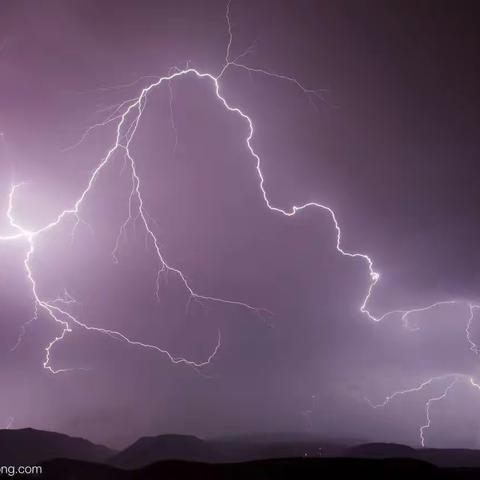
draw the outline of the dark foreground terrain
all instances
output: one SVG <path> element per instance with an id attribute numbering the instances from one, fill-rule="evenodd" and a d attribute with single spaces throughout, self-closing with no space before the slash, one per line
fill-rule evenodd
<path id="1" fill-rule="evenodd" d="M 57 480 L 117 480 L 148 480 L 152 479 L 179 480 L 189 479 L 202 480 L 242 480 L 287 479 L 291 480 L 312 479 L 355 478 L 364 479 L 427 479 L 432 478 L 447 479 L 480 478 L 480 469 L 462 469 L 440 468 L 422 461 L 407 459 L 386 459 L 382 460 L 342 458 L 316 459 L 299 458 L 295 459 L 284 459 L 268 460 L 231 464 L 213 464 L 177 461 L 163 461 L 135 471 L 122 470 L 109 466 L 70 460 L 56 460 L 45 463 L 42 479 Z"/>
<path id="2" fill-rule="evenodd" d="M 66 435 L 29 429 L 14 430 L 0 430 L 0 465 L 42 465 L 43 474 L 29 477 L 56 480 L 103 480 L 192 479 L 196 480 L 207 479 L 251 480 L 264 479 L 313 479 L 356 478 L 380 479 L 475 478 L 480 480 L 480 451 L 461 449 L 417 449 L 403 445 L 382 443 L 340 442 L 326 441 L 312 435 L 298 434 L 262 434 L 206 440 L 186 435 L 164 435 L 141 438 L 122 451 L 114 451 L 80 438 L 73 438 Z M 9 478 L 6 471 L 1 477 Z"/>

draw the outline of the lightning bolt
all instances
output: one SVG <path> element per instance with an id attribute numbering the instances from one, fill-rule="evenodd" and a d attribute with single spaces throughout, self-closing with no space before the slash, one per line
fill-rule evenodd
<path id="1" fill-rule="evenodd" d="M 471 333 L 470 331 L 471 325 L 474 319 L 475 314 L 475 310 L 479 309 L 480 307 L 479 305 L 471 304 L 469 304 L 469 310 L 470 314 L 468 318 L 467 323 L 465 330 L 465 335 L 471 351 L 475 354 L 478 355 L 479 351 L 478 347 L 471 337 Z"/>
<path id="2" fill-rule="evenodd" d="M 87 188 L 72 209 L 63 211 L 55 221 L 36 231 L 29 231 L 17 223 L 13 214 L 14 198 L 17 191 L 23 184 L 14 184 L 10 192 L 7 213 L 10 225 L 18 233 L 0 237 L 1 241 L 9 241 L 21 238 L 26 240 L 28 247 L 24 262 L 24 267 L 31 289 L 34 301 L 34 317 L 22 327 L 22 331 L 14 348 L 17 348 L 25 333 L 25 328 L 28 323 L 38 318 L 39 310 L 43 310 L 52 320 L 60 326 L 60 333 L 46 346 L 43 367 L 54 374 L 69 371 L 73 369 L 59 369 L 51 366 L 51 350 L 57 343 L 64 339 L 66 335 L 72 331 L 71 324 L 89 331 L 105 334 L 115 339 L 124 341 L 131 345 L 153 350 L 166 355 L 173 364 L 184 364 L 198 368 L 209 364 L 219 350 L 221 343 L 221 335 L 219 331 L 216 347 L 204 362 L 197 362 L 173 355 L 166 350 L 154 345 L 130 339 L 120 332 L 86 325 L 64 309 L 66 305 L 77 302 L 65 291 L 64 296 L 50 301 L 40 298 L 38 288 L 31 265 L 31 260 L 35 250 L 35 239 L 43 233 L 57 226 L 69 214 L 76 215 L 84 198 L 93 184 L 95 178 L 91 177 Z M 199 295 L 192 291 L 192 295 Z M 63 307 L 58 306 L 59 302 Z"/>
<path id="3" fill-rule="evenodd" d="M 422 425 L 419 430 L 419 433 L 422 447 L 425 447 L 425 431 L 430 428 L 431 424 L 430 410 L 432 403 L 443 400 L 447 396 L 450 391 L 459 380 L 459 376 L 455 376 L 448 384 L 440 395 L 428 399 L 425 405 L 426 420 L 427 420 L 426 424 Z"/>
<path id="4" fill-rule="evenodd" d="M 384 407 L 396 398 L 405 395 L 416 392 L 419 392 L 437 381 L 443 380 L 450 377 L 450 375 L 442 375 L 429 378 L 418 385 L 407 389 L 403 390 L 396 391 L 389 395 L 381 402 L 376 404 L 371 402 L 366 396 L 365 399 L 370 406 L 375 409 Z"/>
<path id="5" fill-rule="evenodd" d="M 480 391 L 480 386 L 475 382 L 473 378 L 466 375 L 457 373 L 455 374 L 447 374 L 431 377 L 416 386 L 402 390 L 395 391 L 391 394 L 385 397 L 383 401 L 375 404 L 366 397 L 364 397 L 368 404 L 374 409 L 386 407 L 393 399 L 410 394 L 420 392 L 438 382 L 450 380 L 439 395 L 428 398 L 425 404 L 426 424 L 419 426 L 419 437 L 421 446 L 425 447 L 425 433 L 431 426 L 432 422 L 430 414 L 430 409 L 433 403 L 443 400 L 457 383 L 462 380 L 467 381 L 472 386 Z M 408 317 L 415 313 L 420 313 L 440 307 L 444 305 L 459 305 L 467 304 L 469 313 L 466 324 L 465 331 L 465 337 L 471 351 L 476 355 L 479 353 L 478 346 L 472 339 L 470 329 L 475 316 L 475 311 L 480 308 L 478 305 L 461 301 L 444 301 L 435 303 L 426 307 L 412 309 L 401 313 L 401 318 L 405 327 L 413 331 L 419 330 L 419 327 L 412 328 L 408 322 Z"/>
<path id="6" fill-rule="evenodd" d="M 27 248 L 23 263 L 26 276 L 31 288 L 35 314 L 22 328 L 15 349 L 24 337 L 26 326 L 43 313 L 59 327 L 59 333 L 46 345 L 43 367 L 54 374 L 71 370 L 52 367 L 51 350 L 70 333 L 74 327 L 105 335 L 133 346 L 155 351 L 164 355 L 174 364 L 184 364 L 196 369 L 209 364 L 214 358 L 221 346 L 221 334 L 219 330 L 216 344 L 208 357 L 202 363 L 173 355 L 161 347 L 130 338 L 118 331 L 88 325 L 68 311 L 68 307 L 77 301 L 67 292 L 53 300 L 44 299 L 39 292 L 32 265 L 37 239 L 56 228 L 70 218 L 74 220 L 72 236 L 77 226 L 85 221 L 81 218 L 82 205 L 95 186 L 96 181 L 117 154 L 122 154 L 130 175 L 130 187 L 127 215 L 120 227 L 111 254 L 114 262 L 120 262 L 120 247 L 129 226 L 139 223 L 152 246 L 157 264 L 155 295 L 160 296 L 159 283 L 162 273 L 172 273 L 181 281 L 190 301 L 219 303 L 244 309 L 259 316 L 269 314 L 266 310 L 237 299 L 221 298 L 198 292 L 180 269 L 168 262 L 160 247 L 151 216 L 146 209 L 142 191 L 142 183 L 130 146 L 138 129 L 151 92 L 165 85 L 168 89 L 170 98 L 171 126 L 175 134 L 175 151 L 178 139 L 173 112 L 173 83 L 183 77 L 192 77 L 210 85 L 215 99 L 224 109 L 226 113 L 238 116 L 246 125 L 245 147 L 254 161 L 259 190 L 267 209 L 275 214 L 291 217 L 308 209 L 316 209 L 325 213 L 331 221 L 336 234 L 335 246 L 338 254 L 364 263 L 368 274 L 366 292 L 359 306 L 359 312 L 372 321 L 379 322 L 391 316 L 398 316 L 408 330 L 418 330 L 408 322 L 413 315 L 449 305 L 464 304 L 468 307 L 469 316 L 465 330 L 466 339 L 472 352 L 478 355 L 478 348 L 471 338 L 470 329 L 476 311 L 480 306 L 465 301 L 443 300 L 429 305 L 408 309 L 399 309 L 376 315 L 370 311 L 368 306 L 380 277 L 372 258 L 366 253 L 346 250 L 343 246 L 342 230 L 336 214 L 333 209 L 323 203 L 311 202 L 284 208 L 274 205 L 268 195 L 261 157 L 252 144 L 255 132 L 253 119 L 240 107 L 231 103 L 222 93 L 222 78 L 228 70 L 242 70 L 253 74 L 266 76 L 274 81 L 287 82 L 304 94 L 315 105 L 316 100 L 323 101 L 322 90 L 307 88 L 294 77 L 259 67 L 246 65 L 243 61 L 251 48 L 232 59 L 233 29 L 231 18 L 231 0 L 227 4 L 225 17 L 228 39 L 223 66 L 218 73 L 204 72 L 189 66 L 182 69 L 174 67 L 164 76 L 145 76 L 126 86 L 132 87 L 141 81 L 150 81 L 137 95 L 107 109 L 110 113 L 102 122 L 92 125 L 83 133 L 78 142 L 68 148 L 76 148 L 96 129 L 113 126 L 115 130 L 115 140 L 88 178 L 87 184 L 73 205 L 63 210 L 49 223 L 36 230 L 31 230 L 20 224 L 14 213 L 15 198 L 24 183 L 13 184 L 8 199 L 7 217 L 12 232 L 0 236 L 0 242 L 25 241 Z M 421 442 L 424 446 L 424 433 L 431 425 L 430 408 L 433 403 L 444 399 L 457 382 L 464 377 L 459 374 L 447 374 L 439 377 L 433 377 L 412 388 L 395 392 L 378 404 L 369 403 L 374 408 L 384 407 L 397 397 L 418 392 L 441 380 L 451 380 L 440 396 L 428 398 L 425 406 L 427 423 L 419 428 Z M 480 388 L 471 378 L 472 387 Z"/>
<path id="7" fill-rule="evenodd" d="M 7 430 L 11 429 L 15 420 L 12 416 L 7 419 L 7 420 L 5 428 Z"/>
<path id="8" fill-rule="evenodd" d="M 398 390 L 389 395 L 381 402 L 376 404 L 371 402 L 368 398 L 364 397 L 368 404 L 375 409 L 385 407 L 395 398 L 421 391 L 435 383 L 449 379 L 450 381 L 439 396 L 435 396 L 428 399 L 425 404 L 426 423 L 419 427 L 419 436 L 422 447 L 425 447 L 425 431 L 431 427 L 432 420 L 430 414 L 431 404 L 444 399 L 458 381 L 465 380 L 473 387 L 480 390 L 480 385 L 475 382 L 473 378 L 463 374 L 447 374 L 429 378 L 418 385 L 404 390 Z M 462 301 L 440 301 L 426 307 L 417 308 L 402 312 L 401 317 L 405 327 L 413 331 L 419 330 L 419 327 L 412 328 L 408 322 L 408 317 L 415 313 L 420 313 L 440 307 L 444 305 L 466 305 L 468 308 L 468 315 L 465 330 L 465 337 L 471 351 L 478 356 L 479 352 L 478 346 L 472 339 L 470 328 L 475 317 L 475 312 L 480 306 L 475 304 Z"/>
<path id="9" fill-rule="evenodd" d="M 459 373 L 450 373 L 442 375 L 431 377 L 417 385 L 403 390 L 396 391 L 389 395 L 381 402 L 375 404 L 365 397 L 365 399 L 370 406 L 375 409 L 386 407 L 392 401 L 399 397 L 414 393 L 420 392 L 438 383 L 447 381 L 446 385 L 441 389 L 441 393 L 427 398 L 424 407 L 425 411 L 426 423 L 420 426 L 418 432 L 421 446 L 425 448 L 425 432 L 432 426 L 431 411 L 431 407 L 433 403 L 438 402 L 446 398 L 449 393 L 458 382 L 462 381 L 480 391 L 480 385 L 476 383 L 473 377 Z"/>

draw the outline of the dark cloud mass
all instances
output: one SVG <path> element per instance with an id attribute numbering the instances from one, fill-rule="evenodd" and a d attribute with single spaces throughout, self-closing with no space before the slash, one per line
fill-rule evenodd
<path id="1" fill-rule="evenodd" d="M 68 309 L 87 325 L 111 329 L 198 362 L 210 356 L 221 330 L 222 346 L 210 365 L 199 370 L 169 363 L 167 356 L 77 328 L 51 350 L 54 367 L 80 369 L 55 375 L 42 368 L 45 347 L 60 330 L 44 313 L 27 326 L 22 343 L 12 352 L 23 323 L 33 316 L 32 294 L 22 265 L 28 246 L 24 240 L 0 243 L 0 423 L 62 431 L 120 447 L 141 435 L 176 432 L 209 436 L 257 431 L 314 431 L 326 437 L 418 443 L 418 427 L 425 422 L 425 400 L 442 390 L 437 387 L 399 398 L 383 409 L 371 409 L 364 397 L 377 403 L 394 390 L 413 387 L 431 376 L 457 373 L 480 380 L 478 359 L 466 340 L 467 305 L 448 305 L 410 317 L 418 331 L 406 329 L 397 315 L 375 324 L 359 312 L 369 281 L 366 263 L 337 254 L 334 225 L 326 212 L 313 208 L 290 218 L 269 211 L 262 198 L 253 160 L 246 147 L 247 123 L 221 106 L 209 81 L 186 76 L 172 82 L 153 91 L 132 144 L 147 208 L 166 259 L 184 272 L 197 292 L 266 308 L 273 314 L 257 315 L 244 308 L 223 304 L 190 302 L 180 280 L 171 272 L 161 276 L 158 302 L 155 296 L 156 262 L 153 247 L 139 221 L 129 226 L 113 263 L 111 253 L 118 230 L 127 215 L 130 177 L 120 152 L 102 172 L 82 206 L 80 223 L 73 238 L 71 219 L 39 238 L 32 262 L 41 296 L 53 300 L 66 289 L 79 302 Z M 466 1 L 247 1 L 232 1 L 233 57 L 254 45 L 243 61 L 249 66 L 292 75 L 309 88 L 322 89 L 322 100 L 313 103 L 293 83 L 241 70 L 228 70 L 222 80 L 222 94 L 254 119 L 254 147 L 262 157 L 265 186 L 273 203 L 283 208 L 312 200 L 333 207 L 343 228 L 343 248 L 370 254 L 382 276 L 368 306 L 375 315 L 449 299 L 479 301 L 478 157 L 480 133 L 478 4 Z M 114 141 L 115 125 L 99 128 L 71 150 L 87 127 L 105 119 L 109 107 L 137 95 L 151 77 L 188 65 L 217 75 L 223 64 L 228 40 L 224 1 L 1 1 L 0 6 L 0 130 L 3 134 L 0 170 L 0 209 L 6 213 L 11 182 L 25 182 L 15 201 L 15 217 L 31 230 L 45 225 L 80 196 L 93 169 Z M 433 424 L 426 434 L 429 446 L 478 446 L 480 393 L 463 382 L 432 411 Z M 7 215 L 0 216 L 0 233 L 10 232 Z M 480 339 L 480 326 L 472 322 L 471 339 Z"/>

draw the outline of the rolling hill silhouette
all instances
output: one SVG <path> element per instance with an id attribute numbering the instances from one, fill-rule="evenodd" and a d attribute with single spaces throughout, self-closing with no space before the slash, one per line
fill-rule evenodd
<path id="1" fill-rule="evenodd" d="M 113 457 L 110 462 L 114 466 L 131 469 L 144 467 L 152 463 L 167 460 L 182 460 L 200 462 L 240 462 L 267 459 L 302 457 L 317 457 L 321 455 L 336 456 L 340 455 L 345 451 L 345 447 L 321 441 L 313 435 L 284 433 L 286 434 L 256 434 L 203 440 L 193 436 L 185 435 L 164 435 L 141 438 L 133 444 Z"/>
<path id="2" fill-rule="evenodd" d="M 206 442 L 194 436 L 186 435 L 161 435 L 152 437 L 142 437 L 130 446 L 116 455 L 111 460 L 111 464 L 117 466 L 125 468 L 139 468 L 163 460 L 183 460 L 199 462 L 211 462 L 220 461 L 222 456 L 221 452 L 216 453 L 213 447 Z"/>
<path id="3" fill-rule="evenodd" d="M 371 443 L 355 446 L 349 449 L 346 453 L 348 457 L 378 458 L 416 458 L 417 450 L 411 447 L 400 444 L 388 443 L 378 443 Z"/>
<path id="4" fill-rule="evenodd" d="M 480 468 L 480 451 L 476 450 L 462 449 L 440 449 L 426 448 L 416 449 L 404 445 L 387 443 L 371 443 L 351 447 L 343 453 L 347 457 L 376 459 L 397 458 L 410 458 L 425 461 L 440 467 L 469 467 Z"/>
<path id="5" fill-rule="evenodd" d="M 115 452 L 104 446 L 96 445 L 85 439 L 72 437 L 63 434 L 26 428 L 24 429 L 0 430 L 0 465 L 34 465 L 53 458 L 63 458 L 81 460 L 93 462 L 106 462 Z"/>

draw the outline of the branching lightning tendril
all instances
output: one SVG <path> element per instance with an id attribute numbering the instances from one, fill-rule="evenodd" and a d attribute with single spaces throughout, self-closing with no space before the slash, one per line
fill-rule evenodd
<path id="1" fill-rule="evenodd" d="M 458 373 L 451 373 L 443 375 L 429 378 L 418 385 L 407 389 L 396 391 L 386 397 L 382 402 L 375 404 L 366 398 L 366 400 L 372 408 L 376 409 L 385 407 L 392 401 L 399 397 L 413 393 L 419 393 L 440 383 L 444 386 L 439 393 L 427 398 L 425 402 L 425 415 L 426 423 L 420 426 L 418 432 L 421 446 L 425 447 L 425 433 L 431 426 L 431 419 L 430 412 L 433 403 L 438 402 L 446 398 L 449 393 L 458 382 L 463 381 L 480 391 L 480 386 L 475 382 L 473 378 L 467 375 Z"/>

